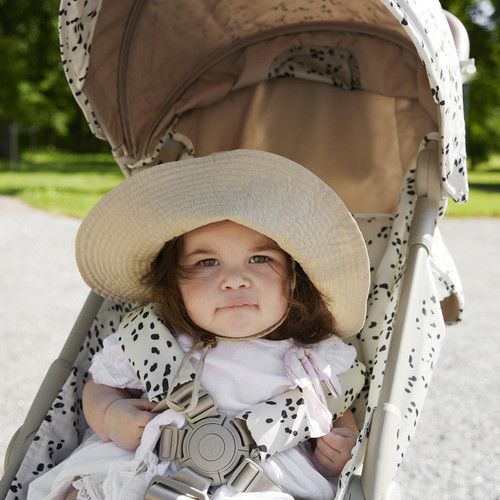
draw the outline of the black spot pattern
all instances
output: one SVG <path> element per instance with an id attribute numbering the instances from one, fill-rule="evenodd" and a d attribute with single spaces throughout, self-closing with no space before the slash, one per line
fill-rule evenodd
<path id="1" fill-rule="evenodd" d="M 79 443 L 87 425 L 82 413 L 81 392 L 89 377 L 88 370 L 93 353 L 99 352 L 103 347 L 103 338 L 116 331 L 116 325 L 120 324 L 125 314 L 133 308 L 133 304 L 119 304 L 108 301 L 104 301 L 97 317 L 91 326 L 78 355 L 70 375 L 52 404 L 50 409 L 33 440 L 28 457 L 23 463 L 18 473 L 18 478 L 13 482 L 8 496 L 9 500 L 16 498 L 26 498 L 27 490 L 27 484 L 36 477 L 53 468 L 71 453 Z"/>
<path id="2" fill-rule="evenodd" d="M 400 284 L 403 275 L 409 227 L 411 223 L 415 192 L 413 178 L 409 177 L 405 182 L 400 207 L 391 224 L 380 226 L 367 242 L 368 246 L 378 239 L 384 240 L 390 253 L 381 269 L 372 265 L 372 279 L 367 326 L 357 335 L 351 339 L 367 368 L 367 382 L 360 396 L 355 401 L 355 415 L 366 423 L 359 440 L 363 442 L 369 427 L 369 420 L 375 405 L 383 376 L 388 344 L 393 328 Z M 438 107 L 440 122 L 444 125 L 439 137 L 443 144 L 441 155 L 443 170 L 442 179 L 450 195 L 457 201 L 465 201 L 467 197 L 463 113 L 460 78 L 449 54 L 455 54 L 451 38 L 443 38 L 442 15 L 435 15 L 428 3 L 413 1 L 408 2 L 416 11 L 425 28 L 426 38 L 417 32 L 414 24 L 396 1 L 372 7 L 374 11 L 388 9 L 419 48 L 431 85 L 431 92 Z M 106 302 L 89 331 L 73 370 L 35 436 L 30 453 L 10 487 L 8 499 L 25 498 L 27 485 L 34 476 L 51 468 L 62 460 L 75 448 L 86 425 L 81 413 L 81 391 L 88 378 L 88 368 L 93 355 L 101 350 L 103 338 L 114 331 L 132 305 Z M 424 342 L 422 346 L 414 346 L 408 359 L 407 396 L 404 402 L 404 424 L 398 445 L 402 457 L 411 437 L 438 354 L 444 334 L 436 293 L 431 288 L 419 300 L 418 309 L 426 314 L 414 319 L 415 326 Z M 105 134 L 81 86 L 85 81 L 88 70 L 88 55 L 91 49 L 92 24 L 97 18 L 96 1 L 68 2 L 60 12 L 61 47 L 65 72 L 76 99 L 82 108 L 92 130 L 103 138 Z M 149 157 L 143 159 L 142 164 L 148 164 L 155 160 L 165 138 L 176 139 L 177 134 L 172 128 L 154 145 Z M 448 295 L 456 292 L 452 275 L 439 275 L 438 282 Z M 339 81 L 335 66 L 326 64 L 322 76 L 333 76 L 332 83 Z M 349 463 L 339 481 L 339 495 L 353 470 Z M 329 58 L 317 48 L 308 55 L 322 63 Z M 291 74 L 297 69 L 288 63 L 285 70 Z M 261 451 L 267 454 L 269 450 L 262 444 Z M 175 116 L 171 122 L 174 126 L 179 117 Z M 310 72 L 307 76 L 314 77 L 319 73 Z M 192 154 L 192 149 L 186 149 L 183 153 Z M 293 407 L 300 408 L 299 398 Z M 287 9 L 283 1 L 278 8 Z M 160 354 L 152 350 L 151 357 Z M 389 284 L 386 276 L 393 276 Z M 295 428 L 287 423 L 286 429 Z M 373 225 L 380 221 L 374 218 Z M 252 414 L 245 413 L 245 419 Z"/>

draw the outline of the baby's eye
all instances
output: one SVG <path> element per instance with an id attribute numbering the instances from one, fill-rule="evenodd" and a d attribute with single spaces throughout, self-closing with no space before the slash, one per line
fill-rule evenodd
<path id="1" fill-rule="evenodd" d="M 200 265 L 202 267 L 210 267 L 217 266 L 218 264 L 218 260 L 214 258 L 207 258 L 209 259 L 204 259 L 199 262 L 198 265 Z"/>
<path id="2" fill-rule="evenodd" d="M 249 262 L 251 263 L 262 264 L 267 263 L 271 260 L 269 257 L 261 255 L 257 255 L 252 257 L 251 257 Z"/>

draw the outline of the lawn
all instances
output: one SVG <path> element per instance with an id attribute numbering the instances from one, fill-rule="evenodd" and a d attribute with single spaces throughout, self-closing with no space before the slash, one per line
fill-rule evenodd
<path id="1" fill-rule="evenodd" d="M 125 178 L 110 154 L 81 154 L 59 151 L 40 150 L 25 153 L 19 165 L 14 169 L 5 161 L 0 161 L 0 195 L 15 196 L 40 209 L 79 218 L 83 218 L 101 197 Z M 491 158 L 489 162 L 479 164 L 474 170 L 469 172 L 470 192 L 469 202 L 465 204 L 448 203 L 447 216 L 465 217 L 470 216 L 500 216 L 500 154 Z"/>
<path id="2" fill-rule="evenodd" d="M 83 218 L 101 197 L 125 178 L 110 154 L 80 154 L 58 151 L 37 151 L 24 154 L 20 163 L 15 169 L 11 168 L 7 162 L 0 162 L 0 195 L 5 195 L 17 197 L 37 208 L 52 212 L 79 218 Z"/>
<path id="3" fill-rule="evenodd" d="M 468 203 L 462 204 L 457 204 L 453 202 L 449 202 L 446 214 L 449 216 L 466 217 L 471 216 L 492 216 L 496 217 L 500 216 L 500 155 L 495 155 L 487 162 L 478 164 L 476 168 L 468 172 L 469 186 L 470 190 Z"/>

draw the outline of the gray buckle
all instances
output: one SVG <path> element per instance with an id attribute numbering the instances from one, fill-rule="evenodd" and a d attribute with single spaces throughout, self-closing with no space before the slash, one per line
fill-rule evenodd
<path id="1" fill-rule="evenodd" d="M 216 485 L 225 483 L 224 477 L 231 473 L 245 457 L 255 458 L 256 452 L 255 445 L 244 422 L 239 419 L 228 421 L 225 415 L 220 414 L 216 417 L 206 418 L 193 423 L 189 422 L 180 430 L 171 425 L 163 426 L 157 448 L 158 455 L 161 460 L 170 460 L 178 459 L 181 465 L 191 468 L 204 475 L 211 477 Z"/>
<path id="2" fill-rule="evenodd" d="M 184 414 L 189 422 L 195 422 L 208 417 L 216 417 L 218 414 L 216 406 L 209 393 L 201 387 L 198 394 L 198 402 L 195 408 Z M 175 388 L 169 398 L 172 402 L 184 409 L 188 407 L 192 399 L 194 381 L 189 381 Z M 167 404 L 165 400 L 159 402 L 155 408 L 155 411 L 162 411 L 168 408 L 168 404 Z"/>
<path id="3" fill-rule="evenodd" d="M 180 432 L 184 432 L 179 460 L 180 465 L 191 469 L 206 477 L 211 478 L 214 486 L 226 483 L 226 476 L 230 474 L 244 458 L 249 457 L 251 448 L 232 421 L 226 420 L 226 415 L 219 415 L 218 417 L 206 418 L 195 423 L 187 423 Z"/>
<path id="4" fill-rule="evenodd" d="M 178 458 L 180 455 L 182 443 L 182 431 L 171 425 L 162 426 L 160 437 L 157 448 L 158 456 L 161 460 L 171 461 Z"/>
<path id="5" fill-rule="evenodd" d="M 245 458 L 238 466 L 231 475 L 226 484 L 240 493 L 246 492 L 275 491 L 282 491 L 280 487 L 265 475 L 261 467 L 249 458 Z"/>
<path id="6" fill-rule="evenodd" d="M 211 483 L 211 479 L 200 476 L 190 469 L 184 468 L 169 478 L 159 475 L 154 476 L 150 482 L 144 498 L 144 500 L 209 500 L 208 491 Z"/>
<path id="7" fill-rule="evenodd" d="M 192 410 L 185 414 L 187 420 L 192 423 L 198 422 L 200 420 L 211 417 L 216 417 L 219 415 L 214 402 L 209 394 L 206 390 L 201 390 L 198 395 L 198 403 L 196 407 Z"/>

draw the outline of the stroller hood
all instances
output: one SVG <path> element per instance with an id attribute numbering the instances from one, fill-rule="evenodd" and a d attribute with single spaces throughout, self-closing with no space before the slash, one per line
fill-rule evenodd
<path id="1" fill-rule="evenodd" d="M 465 156 L 465 127 L 463 118 L 462 83 L 459 60 L 450 29 L 438 0 L 403 1 L 375 0 L 340 1 L 302 0 L 217 0 L 122 0 L 118 3 L 107 0 L 91 0 L 84 2 L 62 0 L 60 12 L 60 31 L 62 56 L 66 75 L 73 93 L 96 136 L 109 142 L 116 160 L 127 176 L 135 168 L 154 163 L 176 115 L 175 105 L 189 88 L 214 65 L 246 47 L 278 36 L 303 32 L 350 31 L 372 35 L 409 47 L 418 54 L 427 72 L 430 93 L 434 98 L 441 142 L 442 183 L 446 194 L 460 203 L 467 200 L 467 186 Z"/>

